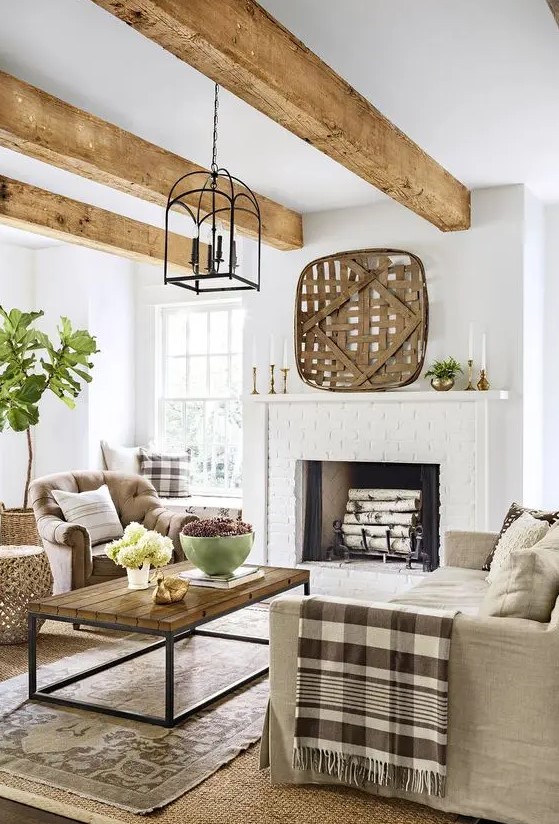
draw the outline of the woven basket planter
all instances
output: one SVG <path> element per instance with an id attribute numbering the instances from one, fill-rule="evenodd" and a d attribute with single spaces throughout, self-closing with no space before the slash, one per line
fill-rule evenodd
<path id="1" fill-rule="evenodd" d="M 41 542 L 37 529 L 34 513 L 32 509 L 6 509 L 0 503 L 0 545 L 7 546 L 41 546 Z"/>

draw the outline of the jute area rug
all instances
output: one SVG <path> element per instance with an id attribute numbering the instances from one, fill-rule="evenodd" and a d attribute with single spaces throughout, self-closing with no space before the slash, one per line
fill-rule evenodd
<path id="1" fill-rule="evenodd" d="M 403 801 L 370 797 L 351 789 L 319 787 L 271 787 L 267 773 L 258 770 L 258 746 L 250 746 L 248 739 L 257 740 L 260 729 L 249 732 L 249 716 L 254 715 L 254 726 L 260 726 L 266 698 L 265 685 L 257 684 L 185 724 L 179 732 L 185 757 L 192 758 L 200 754 L 200 729 L 218 727 L 225 718 L 236 739 L 224 742 L 229 748 L 227 766 L 205 764 L 208 777 L 188 792 L 184 784 L 180 789 L 181 795 L 167 805 L 148 814 L 142 819 L 161 824 L 257 824 L 317 824 L 333 824 L 343 820 L 351 824 L 455 824 L 461 818 Z M 139 748 L 129 762 L 127 789 L 138 793 L 138 774 L 150 776 L 154 768 L 154 752 L 169 753 L 169 747 L 159 736 L 175 735 L 178 731 L 167 731 L 143 725 L 74 710 L 62 710 L 68 714 L 66 729 L 59 728 L 60 719 L 48 722 L 51 735 L 45 736 L 44 718 L 31 725 L 15 724 L 7 736 L 18 755 L 32 762 L 37 773 L 30 775 L 26 766 L 10 764 L 10 772 L 0 771 L 0 796 L 92 824 L 136 824 L 143 818 L 129 810 L 115 809 L 115 800 L 109 803 L 81 796 L 55 785 L 43 769 L 37 769 L 37 759 L 46 759 L 48 770 L 57 764 L 65 770 L 74 762 L 79 763 L 82 749 L 91 750 L 95 727 L 99 719 L 104 726 L 114 724 L 115 747 L 124 735 L 130 752 L 142 737 L 146 752 Z M 114 656 L 117 642 L 121 653 L 123 642 L 113 633 L 86 631 L 74 632 L 69 626 L 46 622 L 40 636 L 40 661 L 58 662 L 62 654 L 74 654 L 74 668 L 92 655 L 96 662 L 104 655 Z M 212 676 L 212 688 L 220 669 L 247 663 L 248 650 L 260 656 L 266 648 L 243 644 L 235 665 L 235 656 L 223 650 L 217 655 L 217 639 L 194 639 L 212 644 L 212 656 L 221 663 Z M 0 647 L 0 676 L 13 676 L 26 670 L 26 647 Z M 4 711 L 8 693 L 13 704 L 18 683 L 0 685 L 0 707 Z M 97 766 L 110 780 L 111 766 L 102 752 Z M 200 659 L 197 664 L 191 656 L 184 680 L 190 680 L 197 667 L 202 671 Z M 127 693 L 138 693 L 142 679 L 127 682 Z M 177 749 L 171 759 L 158 766 L 176 771 Z M 202 656 L 206 673 L 208 651 L 198 644 L 197 659 Z M 95 687 L 97 700 L 105 694 L 106 686 L 98 683 Z M 89 781 L 96 768 L 94 757 L 86 776 Z M 68 747 L 68 739 L 76 734 L 80 740 Z M 60 709 L 44 705 L 47 713 L 58 713 Z M 198 733 L 182 731 L 198 723 Z M 38 742 L 52 741 L 46 752 Z M 1 723 L 0 740 L 6 739 L 6 730 Z M 224 645 L 234 648 L 241 643 L 228 641 Z M 189 777 L 183 772 L 180 777 L 187 785 Z M 14 714 L 28 711 L 26 704 Z M 147 656 L 130 663 L 147 662 Z M 248 746 L 248 750 L 234 758 L 235 754 Z M 7 757 L 8 748 L 3 748 L 2 759 Z M 142 736 L 136 731 L 132 727 L 142 727 Z M 150 801 L 142 807 L 157 806 Z M 221 721 L 215 716 L 221 712 Z"/>

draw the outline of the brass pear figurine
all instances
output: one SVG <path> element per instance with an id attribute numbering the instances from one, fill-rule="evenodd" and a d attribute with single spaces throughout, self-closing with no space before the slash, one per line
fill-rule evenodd
<path id="1" fill-rule="evenodd" d="M 159 571 L 156 578 L 157 585 L 154 590 L 152 597 L 154 603 L 162 605 L 179 602 L 183 600 L 190 585 L 190 581 L 175 577 L 166 577 Z"/>

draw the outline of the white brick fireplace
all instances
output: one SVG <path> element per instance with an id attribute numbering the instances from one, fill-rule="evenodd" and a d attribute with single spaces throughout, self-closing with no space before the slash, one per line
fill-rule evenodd
<path id="1" fill-rule="evenodd" d="M 303 483 L 302 462 L 307 460 L 421 463 L 440 464 L 440 536 L 448 529 L 486 529 L 488 525 L 490 476 L 494 459 L 489 440 L 498 420 L 500 401 L 508 399 L 508 392 L 492 391 L 483 393 L 456 391 L 446 394 L 429 391 L 403 390 L 375 395 L 316 392 L 297 395 L 255 396 L 250 401 L 258 407 L 254 416 L 250 442 L 257 455 L 253 463 L 258 477 L 251 479 L 251 496 L 260 488 L 262 495 L 258 511 L 252 500 L 248 512 L 261 539 L 256 551 L 257 559 L 278 566 L 295 566 L 302 561 L 303 515 Z M 318 589 L 361 593 L 364 587 L 369 591 L 372 582 L 363 583 L 367 571 L 374 573 L 365 563 L 355 562 L 348 564 L 326 562 L 313 567 L 313 580 Z M 375 590 L 397 591 L 410 585 L 413 579 L 400 565 L 386 565 L 381 578 L 377 566 L 373 586 Z M 440 556 L 444 561 L 444 544 Z"/>

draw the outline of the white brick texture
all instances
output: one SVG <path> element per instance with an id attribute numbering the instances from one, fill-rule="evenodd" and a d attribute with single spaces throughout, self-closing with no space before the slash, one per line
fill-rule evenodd
<path id="1" fill-rule="evenodd" d="M 331 403 L 319 402 L 270 404 L 268 420 L 268 499 L 267 520 L 268 562 L 273 565 L 290 566 L 300 562 L 302 537 L 301 460 L 436 463 L 440 465 L 440 503 L 441 537 L 447 529 L 475 529 L 480 518 L 475 505 L 479 501 L 478 486 L 487 480 L 478 476 L 485 471 L 485 464 L 479 457 L 486 439 L 482 417 L 477 414 L 478 404 L 452 401 L 444 402 L 385 402 L 377 404 L 342 402 L 336 400 Z"/>

